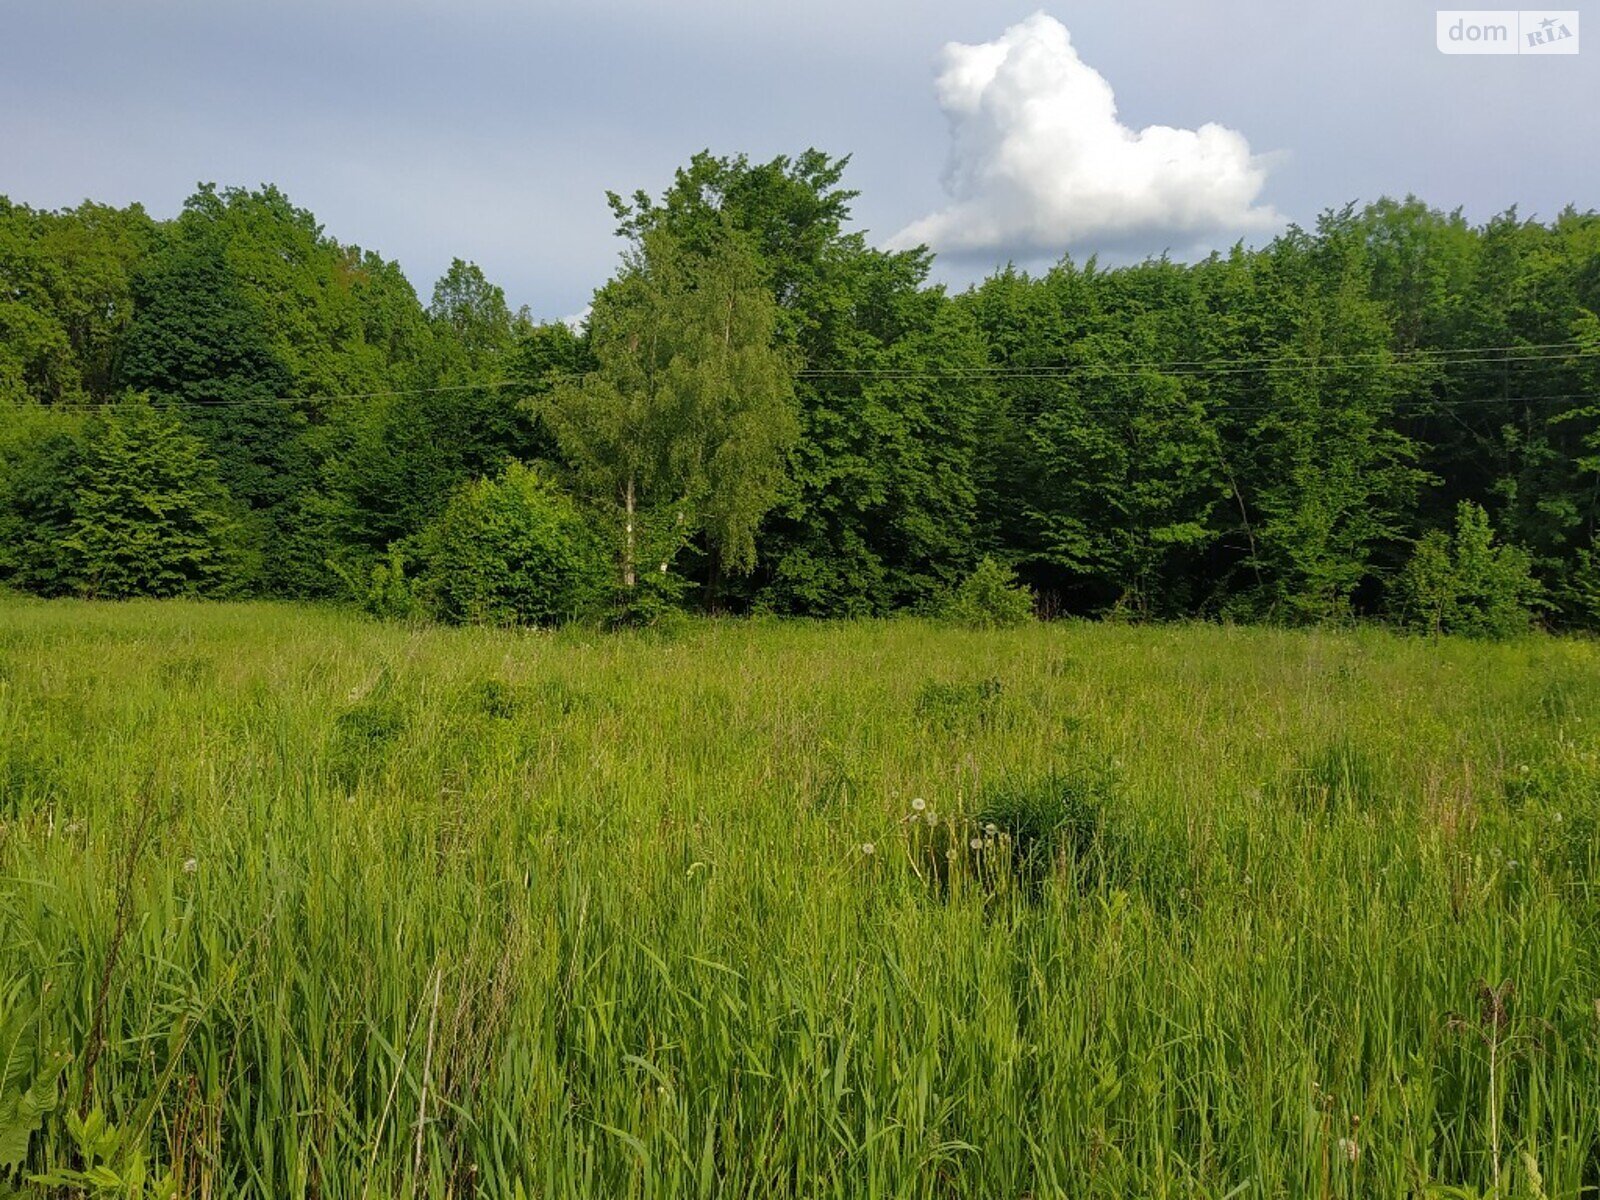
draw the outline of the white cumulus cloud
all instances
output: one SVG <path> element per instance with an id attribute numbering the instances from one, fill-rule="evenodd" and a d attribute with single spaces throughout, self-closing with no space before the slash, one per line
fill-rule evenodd
<path id="1" fill-rule="evenodd" d="M 1005 31 L 997 40 L 977 45 L 950 43 L 944 48 L 937 84 L 938 100 L 950 123 L 952 146 L 943 184 L 953 203 L 907 226 L 890 241 L 897 249 L 922 244 L 955 256 L 1001 252 L 1021 259 L 1058 255 L 1070 248 L 1136 247 L 1146 250 L 1199 245 L 1214 237 L 1274 229 L 1284 218 L 1257 200 L 1266 181 L 1267 167 L 1239 132 L 1211 122 L 1193 130 L 1154 125 L 1135 130 L 1120 122 L 1111 84 L 1080 57 L 1064 24 L 1040 12 Z"/>

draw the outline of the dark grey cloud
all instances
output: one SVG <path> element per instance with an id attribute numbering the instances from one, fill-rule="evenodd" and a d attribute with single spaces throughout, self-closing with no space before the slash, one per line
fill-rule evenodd
<path id="1" fill-rule="evenodd" d="M 993 42 L 1040 7 L 1037 0 L 822 0 L 788 7 L 721 0 L 608 0 L 579 6 L 487 0 L 322 2 L 12 0 L 0 22 L 0 191 L 34 204 L 143 200 L 157 214 L 173 213 L 197 181 L 279 184 L 339 236 L 399 258 L 424 295 L 454 254 L 473 259 L 541 316 L 576 312 L 616 260 L 603 190 L 659 189 L 697 148 L 765 156 L 812 146 L 852 154 L 858 219 L 878 242 L 951 202 L 940 189 L 950 136 L 934 92 L 944 44 Z M 1583 151 L 1600 133 L 1600 112 L 1593 104 L 1600 45 L 1573 58 L 1445 57 L 1434 48 L 1433 5 L 1375 0 L 1326 6 L 1157 0 L 1122 4 L 1046 4 L 1084 61 L 1114 86 L 1119 119 L 1130 128 L 1225 126 L 1270 160 L 1259 205 L 1304 222 L 1328 205 L 1410 191 L 1481 217 L 1512 204 L 1548 216 L 1565 202 L 1600 206 L 1600 166 Z M 1155 222 L 1116 246 L 1121 254 L 1184 248 Z M 958 282 L 988 265 L 969 256 L 944 268 Z"/>

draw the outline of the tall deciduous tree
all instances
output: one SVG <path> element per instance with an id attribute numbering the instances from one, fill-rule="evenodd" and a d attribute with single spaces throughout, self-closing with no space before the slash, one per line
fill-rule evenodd
<path id="1" fill-rule="evenodd" d="M 555 389 L 543 408 L 583 491 L 610 514 L 617 530 L 618 580 L 628 596 L 636 590 L 642 563 L 665 575 L 682 544 L 702 532 L 723 569 L 747 571 L 755 561 L 757 528 L 777 497 L 787 448 L 795 436 L 790 361 L 775 343 L 776 309 L 749 249 L 731 232 L 704 249 L 687 249 L 663 230 L 646 232 L 626 258 L 623 273 L 597 295 L 588 326 L 595 370 Z"/>
<path id="2" fill-rule="evenodd" d="M 689 247 L 708 246 L 731 227 L 749 240 L 778 309 L 778 337 L 806 371 L 795 387 L 800 432 L 789 453 L 788 480 L 761 533 L 759 561 L 742 598 L 783 611 L 833 615 L 883 611 L 930 602 L 976 561 L 975 516 L 979 500 L 979 451 L 993 425 L 993 389 L 973 372 L 985 364 L 984 344 L 973 322 L 937 287 L 925 286 L 932 256 L 924 250 L 885 252 L 868 246 L 862 232 L 846 230 L 855 193 L 840 185 L 848 162 L 814 149 L 764 162 L 698 153 L 658 201 L 641 192 L 627 202 L 611 197 L 624 235 L 663 229 Z"/>

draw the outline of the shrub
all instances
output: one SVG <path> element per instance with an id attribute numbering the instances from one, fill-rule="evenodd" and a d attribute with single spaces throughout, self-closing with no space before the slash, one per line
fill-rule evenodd
<path id="1" fill-rule="evenodd" d="M 1023 624 L 1032 619 L 1034 606 L 1032 592 L 1018 581 L 1013 571 L 986 555 L 973 571 L 950 595 L 944 611 L 947 618 L 960 624 L 979 629 L 1011 627 Z"/>
<path id="2" fill-rule="evenodd" d="M 1075 866 L 1087 867 L 1101 847 L 1105 832 L 1106 780 L 1092 774 L 1051 773 L 1040 778 L 999 783 L 984 793 L 974 816 L 978 825 L 986 829 L 990 825 L 1006 836 L 1025 875 L 1048 875 L 1058 855 L 1064 854 Z"/>
<path id="3" fill-rule="evenodd" d="M 368 614 L 380 619 L 401 620 L 417 616 L 422 607 L 412 580 L 407 577 L 403 555 L 399 545 L 391 545 L 386 559 L 373 563 L 363 575 L 330 559 L 326 565 L 343 581 L 352 599 Z"/>
<path id="4" fill-rule="evenodd" d="M 1592 629 L 1600 629 L 1600 536 L 1589 547 L 1579 549 L 1562 585 L 1559 598 L 1567 619 L 1575 624 Z"/>
<path id="5" fill-rule="evenodd" d="M 1540 585 L 1532 576 L 1529 553 L 1517 546 L 1496 544 L 1487 513 L 1478 505 L 1464 501 L 1458 507 L 1454 536 L 1432 530 L 1421 539 L 1398 584 L 1405 623 L 1431 633 L 1456 633 L 1478 637 L 1502 638 L 1525 632 L 1541 599 Z"/>
<path id="6" fill-rule="evenodd" d="M 76 409 L 0 400 L 0 580 L 25 590 L 50 596 L 71 590 L 70 572 L 61 547 L 73 520 L 75 494 L 83 456 L 83 417 Z"/>
<path id="7" fill-rule="evenodd" d="M 88 423 L 70 519 L 62 534 L 59 550 L 73 589 L 89 597 L 173 596 L 218 593 L 241 579 L 243 556 L 233 504 L 203 443 L 184 429 L 176 417 L 132 399 Z"/>
<path id="8" fill-rule="evenodd" d="M 1046 880 L 1060 867 L 1080 888 L 1092 888 L 1104 877 L 1108 844 L 1105 816 L 1109 787 L 1104 774 L 1052 772 L 1046 775 L 1002 782 L 985 789 L 974 811 L 966 817 L 937 817 L 930 808 L 910 816 L 910 853 L 919 873 L 941 898 L 969 882 L 988 892 L 1038 897 Z"/>
<path id="9" fill-rule="evenodd" d="M 530 469 L 514 462 L 499 478 L 478 480 L 462 488 L 420 539 L 424 568 L 421 590 L 433 612 L 443 620 L 460 623 L 553 625 L 591 610 L 604 586 L 606 567 L 594 538 L 571 500 Z"/>

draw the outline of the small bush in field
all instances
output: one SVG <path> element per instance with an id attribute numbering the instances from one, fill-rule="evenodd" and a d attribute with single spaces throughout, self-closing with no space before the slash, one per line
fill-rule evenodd
<path id="1" fill-rule="evenodd" d="M 399 545 L 392 545 L 384 559 L 371 565 L 364 574 L 344 567 L 330 560 L 327 565 L 343 581 L 352 599 L 369 615 L 385 620 L 403 620 L 421 615 L 422 607 L 414 582 L 407 575 L 404 557 Z"/>
<path id="2" fill-rule="evenodd" d="M 1012 627 L 1024 624 L 1033 618 L 1034 605 L 1032 593 L 1018 581 L 1014 571 L 986 556 L 966 579 L 952 592 L 944 608 L 944 617 L 958 624 L 980 629 Z"/>
<path id="3" fill-rule="evenodd" d="M 1089 773 L 1052 772 L 1044 776 L 1003 782 L 985 790 L 972 814 L 943 818 L 917 800 L 909 817 L 911 854 L 918 871 L 940 897 L 969 884 L 991 894 L 1017 893 L 1036 898 L 1044 882 L 1060 867 L 1082 887 L 1093 887 L 1107 877 L 1111 845 L 1105 814 L 1109 788 L 1104 777 Z"/>
<path id="4" fill-rule="evenodd" d="M 426 565 L 420 589 L 437 617 L 453 623 L 550 625 L 570 620 L 592 609 L 603 588 L 606 570 L 599 546 L 572 501 L 529 468 L 513 462 L 499 478 L 478 480 L 462 488 L 420 540 Z"/>
<path id="5" fill-rule="evenodd" d="M 1050 873 L 1059 856 L 1079 868 L 1088 868 L 1103 851 L 1107 831 L 1105 813 L 1108 789 L 1104 780 L 1086 773 L 1052 772 L 1039 778 L 1002 782 L 984 793 L 974 815 L 975 822 L 986 831 L 991 826 L 1008 841 L 1017 873 L 1035 883 Z"/>

